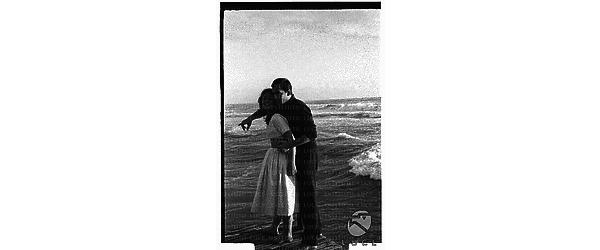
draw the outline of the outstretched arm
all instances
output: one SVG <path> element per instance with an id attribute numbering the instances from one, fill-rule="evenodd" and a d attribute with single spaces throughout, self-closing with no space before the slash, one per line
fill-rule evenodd
<path id="1" fill-rule="evenodd" d="M 266 111 L 264 110 L 259 109 L 252 114 L 246 118 L 240 123 L 239 122 L 238 126 L 241 126 L 243 130 L 249 130 L 253 120 L 257 119 L 266 115 Z"/>

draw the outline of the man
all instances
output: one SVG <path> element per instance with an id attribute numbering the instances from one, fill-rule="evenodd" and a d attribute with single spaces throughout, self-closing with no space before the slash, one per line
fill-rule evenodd
<path id="1" fill-rule="evenodd" d="M 318 151 L 316 142 L 317 132 L 310 108 L 302 101 L 295 98 L 290 81 L 285 78 L 276 78 L 271 85 L 278 106 L 276 111 L 287 119 L 291 131 L 297 141 L 308 141 L 296 147 L 296 188 L 298 192 L 299 210 L 299 222 L 303 225 L 304 229 L 302 237 L 302 244 L 305 249 L 317 249 L 317 239 L 321 233 L 320 217 L 315 197 L 316 193 L 316 172 L 318 168 Z M 266 115 L 266 111 L 258 110 L 239 124 L 244 130 L 249 129 L 253 120 Z"/>

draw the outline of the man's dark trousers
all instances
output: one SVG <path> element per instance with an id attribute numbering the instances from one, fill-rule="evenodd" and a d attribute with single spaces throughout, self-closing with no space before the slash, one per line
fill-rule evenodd
<path id="1" fill-rule="evenodd" d="M 303 145 L 296 148 L 296 165 L 297 169 L 296 178 L 296 187 L 298 191 L 299 199 L 299 216 L 304 228 L 302 239 L 302 243 L 307 245 L 316 246 L 318 234 L 320 234 L 321 229 L 319 212 L 316 201 L 316 174 L 318 167 L 318 156 L 316 142 L 312 141 L 306 144 L 313 144 L 311 145 Z"/>

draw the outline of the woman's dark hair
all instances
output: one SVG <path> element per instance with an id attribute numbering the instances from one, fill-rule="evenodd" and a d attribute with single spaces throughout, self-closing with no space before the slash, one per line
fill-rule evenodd
<path id="1" fill-rule="evenodd" d="M 265 88 L 261 93 L 258 99 L 259 107 L 259 109 L 263 109 L 262 105 L 262 101 L 263 95 L 268 94 L 272 95 L 272 89 L 270 88 Z M 267 114 L 265 118 L 265 121 L 268 125 L 270 121 L 270 120 L 274 114 L 274 112 L 267 112 Z"/>

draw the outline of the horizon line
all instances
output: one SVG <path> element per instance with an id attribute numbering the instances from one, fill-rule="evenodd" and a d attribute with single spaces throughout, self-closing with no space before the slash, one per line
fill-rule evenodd
<path id="1" fill-rule="evenodd" d="M 300 99 L 303 101 L 307 103 L 313 102 L 316 101 L 328 101 L 339 100 L 354 99 L 373 98 L 381 98 L 381 96 L 366 96 L 364 97 L 354 97 L 342 98 L 324 99 Z M 231 103 L 227 103 L 223 102 L 224 105 L 239 104 L 254 104 L 257 102 L 249 102 Z"/>

